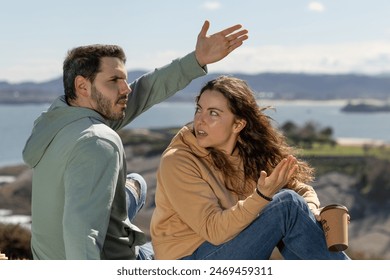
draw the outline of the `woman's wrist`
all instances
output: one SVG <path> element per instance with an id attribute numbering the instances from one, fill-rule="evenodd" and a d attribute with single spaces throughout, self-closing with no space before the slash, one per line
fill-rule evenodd
<path id="1" fill-rule="evenodd" d="M 258 187 L 256 187 L 256 193 L 262 198 L 270 202 L 271 200 L 272 202 L 273 198 L 265 195 L 259 191 L 261 190 L 258 189 Z"/>

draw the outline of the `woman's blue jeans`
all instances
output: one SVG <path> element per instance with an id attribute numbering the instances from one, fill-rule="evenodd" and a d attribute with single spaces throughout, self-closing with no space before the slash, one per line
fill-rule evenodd
<path id="1" fill-rule="evenodd" d="M 269 259 L 275 247 L 277 246 L 284 259 L 291 260 L 344 260 L 350 258 L 343 252 L 331 252 L 327 249 L 325 237 L 321 225 L 315 218 L 303 198 L 292 190 L 282 190 L 274 196 L 272 201 L 264 208 L 259 216 L 245 229 L 234 238 L 220 245 L 213 245 L 208 242 L 204 242 L 192 255 L 182 258 L 188 260 L 219 260 L 226 259 L 249 260 L 264 260 Z"/>
<path id="2" fill-rule="evenodd" d="M 140 184 L 140 195 L 136 194 L 133 190 L 129 188 L 125 188 L 126 192 L 126 201 L 128 213 L 129 220 L 132 221 L 145 204 L 146 198 L 147 188 L 147 184 L 143 177 L 136 173 L 132 173 L 127 175 L 127 179 L 132 179 L 136 181 Z M 136 246 L 136 251 L 138 251 L 137 258 L 139 260 L 149 260 L 154 259 L 154 253 L 151 242 L 147 242 L 147 243 L 141 246 Z"/>

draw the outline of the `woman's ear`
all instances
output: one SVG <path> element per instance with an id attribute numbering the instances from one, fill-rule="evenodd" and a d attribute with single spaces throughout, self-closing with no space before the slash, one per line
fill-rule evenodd
<path id="1" fill-rule="evenodd" d="M 245 119 L 238 119 L 240 120 L 236 120 L 233 127 L 234 128 L 234 132 L 238 133 L 246 126 L 246 122 L 247 123 Z"/>

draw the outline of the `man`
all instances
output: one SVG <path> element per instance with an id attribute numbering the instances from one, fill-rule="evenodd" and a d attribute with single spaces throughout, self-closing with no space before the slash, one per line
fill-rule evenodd
<path id="1" fill-rule="evenodd" d="M 32 236 L 31 245 L 34 259 L 139 259 L 152 258 L 147 250 L 143 251 L 143 245 L 146 241 L 145 235 L 129 221 L 142 203 L 142 196 L 145 192 L 146 184 L 137 174 L 128 176 L 133 180 L 126 180 L 126 161 L 122 143 L 116 131 L 122 128 L 151 106 L 164 100 L 186 86 L 192 80 L 207 73 L 206 65 L 221 60 L 240 45 L 248 38 L 246 30 L 242 30 L 239 24 L 207 37 L 210 22 L 206 21 L 198 36 L 195 51 L 165 66 L 145 75 L 128 85 L 125 64 L 126 58 L 121 48 L 117 46 L 97 45 L 79 47 L 69 51 L 63 67 L 63 76 L 65 95 L 58 98 L 35 122 L 32 133 L 23 151 L 23 158 L 33 169 L 32 196 Z"/>

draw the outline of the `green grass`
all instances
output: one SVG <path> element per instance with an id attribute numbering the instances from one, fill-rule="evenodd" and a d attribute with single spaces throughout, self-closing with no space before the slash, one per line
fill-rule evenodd
<path id="1" fill-rule="evenodd" d="M 385 159 L 390 160 L 390 146 L 352 146 L 336 145 L 318 144 L 314 144 L 312 148 L 306 148 L 300 150 L 300 155 L 309 157 L 316 156 L 339 156 L 346 157 L 344 156 L 374 157 L 380 159 Z"/>

